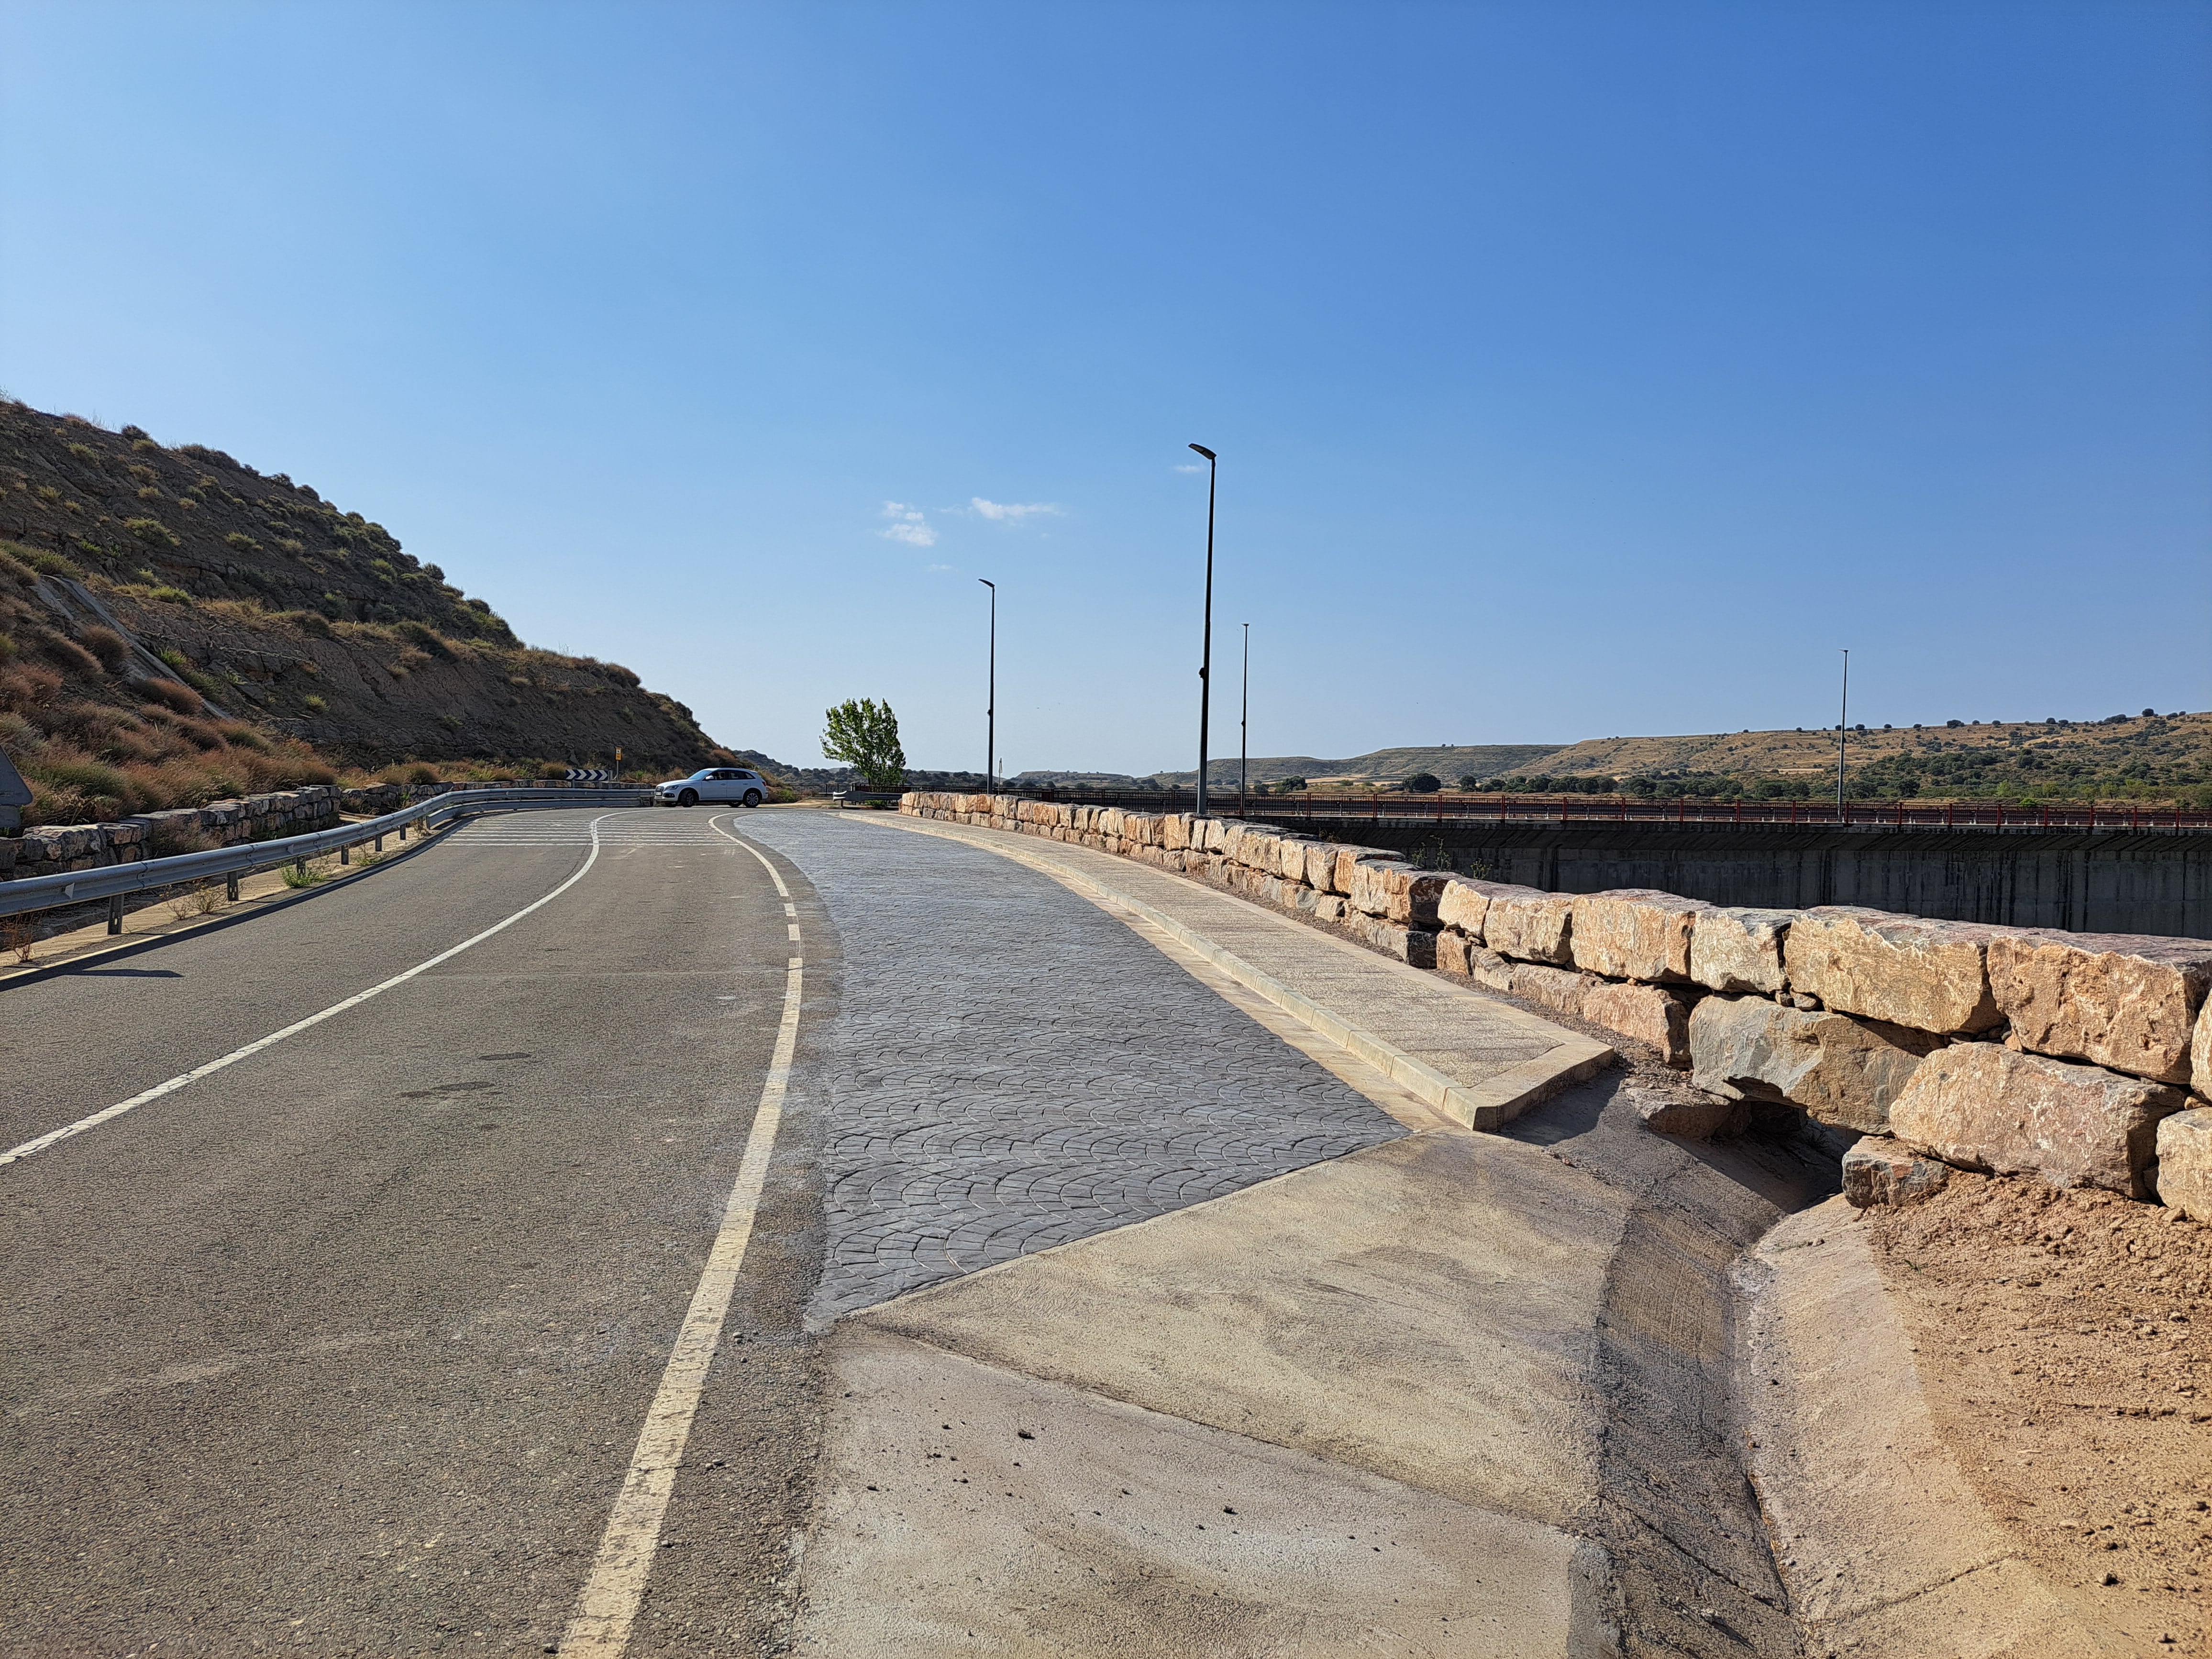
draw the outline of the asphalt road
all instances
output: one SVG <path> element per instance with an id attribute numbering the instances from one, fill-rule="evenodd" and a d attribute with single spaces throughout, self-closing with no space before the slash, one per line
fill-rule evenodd
<path id="1" fill-rule="evenodd" d="M 808 956 L 799 1072 L 836 973 L 806 884 L 786 866 L 795 920 L 759 860 L 712 827 L 730 814 L 538 813 L 480 824 L 354 883 L 246 921 L 12 988 L 0 1004 L 0 1146 L 19 1146 L 386 981 L 541 899 L 584 866 L 594 817 L 606 837 L 587 873 L 551 902 L 454 957 L 311 1029 L 0 1170 L 7 1414 L 0 1443 L 0 1652 L 542 1652 L 561 1641 L 724 1211 L 762 1090 L 793 955 Z M 821 1252 L 802 1085 L 661 1536 L 661 1556 L 709 1555 L 718 1593 L 683 1621 L 642 1624 L 630 1650 L 745 1651 L 776 1623 L 817 1393 L 798 1321 Z"/>

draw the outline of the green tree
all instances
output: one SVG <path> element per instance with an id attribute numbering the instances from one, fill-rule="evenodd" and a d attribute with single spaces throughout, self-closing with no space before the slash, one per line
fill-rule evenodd
<path id="1" fill-rule="evenodd" d="M 827 725 L 821 741 L 824 756 L 853 767 L 871 789 L 896 790 L 904 785 L 906 763 L 896 718 L 889 703 L 864 699 L 848 701 L 825 712 Z"/>

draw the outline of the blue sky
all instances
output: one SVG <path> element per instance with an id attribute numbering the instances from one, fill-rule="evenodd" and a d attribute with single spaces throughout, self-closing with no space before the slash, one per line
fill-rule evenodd
<path id="1" fill-rule="evenodd" d="M 374 517 L 541 643 L 623 661 L 690 703 L 721 740 L 814 764 L 823 708 L 848 695 L 889 697 L 918 765 L 981 765 L 983 588 L 1000 582 L 1000 745 L 1012 769 L 1187 767 L 1194 750 L 1205 483 L 1188 441 L 1221 453 L 1215 752 L 1234 752 L 1236 625 L 1253 623 L 1253 751 L 1346 755 L 1374 747 L 1817 725 L 1832 720 L 1838 647 L 1852 647 L 1854 715 L 1875 723 L 2212 708 L 2212 6 L 2151 3 L 1231 5 L 107 4 L 0 5 L 0 387 L 31 404 L 221 447 Z"/>

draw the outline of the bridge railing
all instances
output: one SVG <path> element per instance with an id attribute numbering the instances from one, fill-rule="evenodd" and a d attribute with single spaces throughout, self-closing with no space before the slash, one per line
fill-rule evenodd
<path id="1" fill-rule="evenodd" d="M 134 893 L 259 873 L 333 854 L 419 825 L 424 831 L 461 818 L 489 812 L 534 808 L 650 805 L 650 792 L 633 787 L 599 789 L 575 788 L 489 787 L 451 790 L 386 815 L 301 835 L 132 862 L 0 882 L 0 917 L 122 898 Z"/>
<path id="2" fill-rule="evenodd" d="M 2212 811 L 2188 808 L 2053 805 L 2022 805 L 1989 802 L 1845 801 L 1749 799 L 1649 799 L 1626 796 L 1388 793 L 1361 795 L 1304 793 L 1249 796 L 1240 809 L 1234 788 L 1209 790 L 1209 809 L 1215 816 L 1271 820 L 1290 818 L 1378 824 L 1521 823 L 1620 823 L 1673 827 L 1788 826 L 1810 830 L 2060 830 L 2204 832 L 2212 830 Z M 1193 792 L 1023 787 L 1000 791 L 1025 799 L 1159 811 L 1188 811 L 1194 807 Z M 854 791 L 852 800 L 879 793 Z"/>

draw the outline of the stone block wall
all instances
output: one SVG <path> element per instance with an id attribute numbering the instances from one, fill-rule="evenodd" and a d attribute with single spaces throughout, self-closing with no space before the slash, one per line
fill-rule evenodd
<path id="1" fill-rule="evenodd" d="M 141 861 L 149 858 L 303 833 L 335 825 L 339 818 L 339 790 L 334 786 L 313 786 L 94 824 L 32 828 L 5 844 L 13 861 L 0 853 L 0 878 L 26 878 Z"/>
<path id="2" fill-rule="evenodd" d="M 913 793 L 901 798 L 902 812 L 1074 842 L 1191 876 L 1349 933 L 1391 955 L 1569 1014 L 1647 1045 L 1721 1099 L 1793 1108 L 1828 1129 L 1863 1137 L 1845 1160 L 1845 1191 L 1856 1202 L 1907 1202 L 1936 1188 L 1950 1167 L 2097 1187 L 2212 1218 L 2212 941 L 2081 933 L 1939 921 L 1842 905 L 1782 909 L 1717 906 L 1648 889 L 1567 895 L 1416 869 L 1389 851 L 1329 843 L 1267 825 L 980 794 Z"/>

